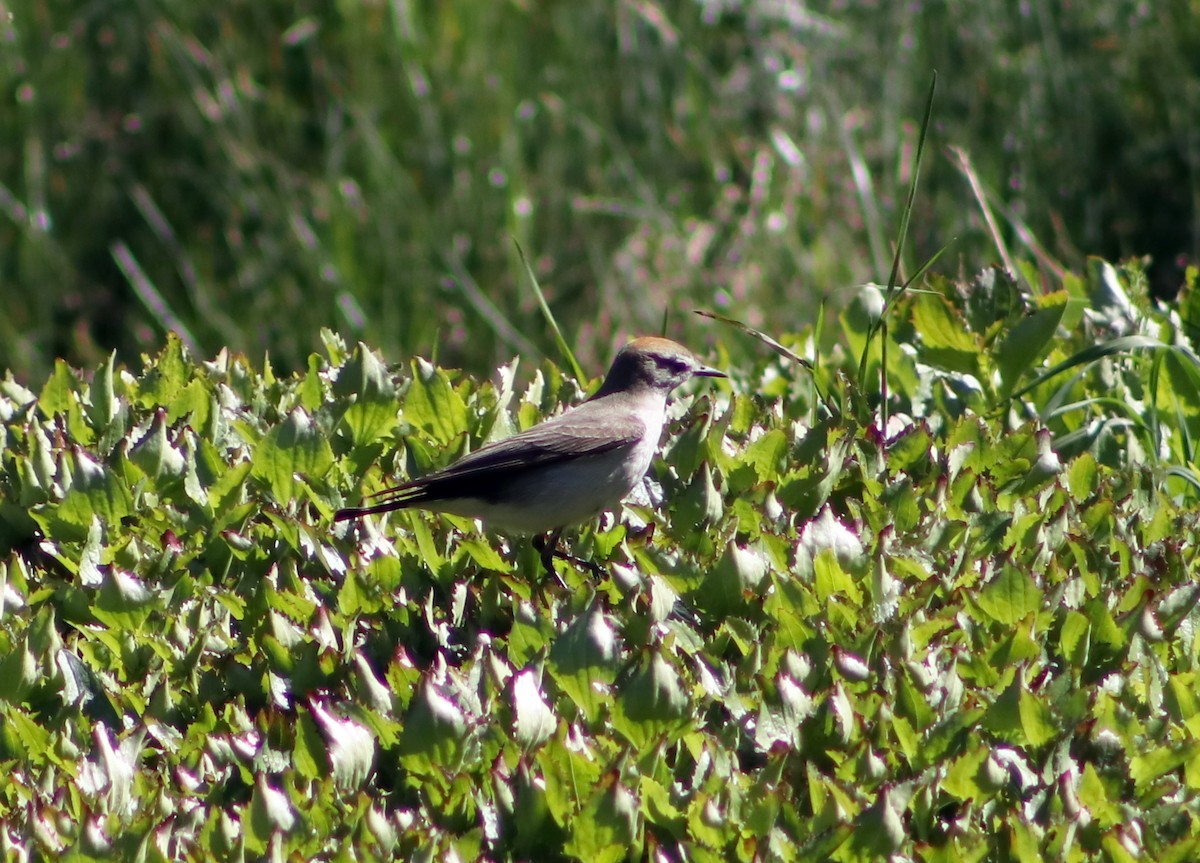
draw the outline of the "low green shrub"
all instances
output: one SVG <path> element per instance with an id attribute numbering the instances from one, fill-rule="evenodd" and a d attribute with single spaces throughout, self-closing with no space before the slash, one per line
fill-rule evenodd
<path id="1" fill-rule="evenodd" d="M 0 840 L 7 859 L 405 859 L 766 860 L 1195 859 L 1200 838 L 1196 483 L 1192 447 L 1200 420 L 1197 362 L 1183 325 L 1196 296 L 1170 311 L 1127 300 L 1140 272 L 1097 262 L 1088 273 L 1036 291 L 996 270 L 961 283 L 938 279 L 895 300 L 873 341 L 883 296 L 870 287 L 841 314 L 842 346 L 818 358 L 811 333 L 789 335 L 698 397 L 679 399 L 660 461 L 621 517 L 582 527 L 573 549 L 608 569 L 598 582 L 564 565 L 550 579 L 525 541 L 479 533 L 472 522 L 408 511 L 333 529 L 331 512 L 396 477 L 427 470 L 580 398 L 586 387 L 549 365 L 530 371 L 513 363 L 482 384 L 420 360 L 392 371 L 371 351 L 328 334 L 305 373 L 283 377 L 226 353 L 201 363 L 174 338 L 138 371 L 109 362 L 87 376 L 60 363 L 39 393 L 0 383 Z"/>

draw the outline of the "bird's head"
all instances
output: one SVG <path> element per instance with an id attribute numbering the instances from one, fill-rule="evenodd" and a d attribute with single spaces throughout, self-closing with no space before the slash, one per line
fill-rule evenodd
<path id="1" fill-rule="evenodd" d="M 727 377 L 722 371 L 703 365 L 689 349 L 673 341 L 659 337 L 640 337 L 629 342 L 618 352 L 596 397 L 622 391 L 656 391 L 664 395 L 694 376 L 715 377 Z"/>

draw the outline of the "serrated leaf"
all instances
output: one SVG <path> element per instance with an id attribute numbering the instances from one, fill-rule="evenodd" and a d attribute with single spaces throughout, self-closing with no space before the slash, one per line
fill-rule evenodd
<path id="1" fill-rule="evenodd" d="M 185 472 L 188 465 L 183 454 L 169 442 L 166 429 L 166 411 L 158 410 L 150 429 L 139 439 L 130 452 L 130 460 L 153 479 L 181 477 Z"/>
<path id="2" fill-rule="evenodd" d="M 618 636 L 608 617 L 597 609 L 581 616 L 552 644 L 547 667 L 554 680 L 591 722 L 595 721 L 611 702 L 610 688 L 615 679 L 619 655 Z"/>
<path id="3" fill-rule="evenodd" d="M 1056 737 L 1057 731 L 1050 708 L 1043 699 L 1036 698 L 1026 690 L 1021 690 L 1018 708 L 1025 740 L 1031 745 L 1036 747 L 1044 745 Z"/>
<path id="4" fill-rule="evenodd" d="M 247 848 L 257 854 L 264 854 L 274 832 L 288 833 L 296 822 L 296 814 L 285 794 L 269 785 L 266 777 L 260 775 L 248 807 L 248 818 L 243 819 Z"/>
<path id="5" fill-rule="evenodd" d="M 636 834 L 637 800 L 629 790 L 619 783 L 604 782 L 591 796 L 578 816 L 572 820 L 570 835 L 564 847 L 566 853 L 591 863 L 618 863 L 627 857 Z"/>
<path id="6" fill-rule="evenodd" d="M 1078 793 L 1079 799 L 1102 828 L 1109 828 L 1123 821 L 1119 806 L 1111 798 L 1104 782 L 1096 771 L 1092 764 L 1089 762 L 1084 764 L 1079 784 Z"/>
<path id="7" fill-rule="evenodd" d="M 307 363 L 307 369 L 298 391 L 300 405 L 311 413 L 316 412 L 322 406 L 324 399 L 324 387 L 321 374 L 322 370 L 322 358 L 316 354 L 310 354 Z"/>
<path id="8" fill-rule="evenodd" d="M 1076 668 L 1082 668 L 1087 658 L 1088 636 L 1090 629 L 1090 624 L 1086 616 L 1073 610 L 1067 612 L 1063 620 L 1060 636 L 1060 643 L 1063 655 Z"/>
<path id="9" fill-rule="evenodd" d="M 978 777 L 987 760 L 987 749 L 977 741 L 975 746 L 961 756 L 954 760 L 941 784 L 943 790 L 961 800 L 970 800 L 984 797 L 985 791 L 978 781 Z"/>
<path id="10" fill-rule="evenodd" d="M 673 735 L 683 730 L 690 715 L 690 704 L 678 673 L 660 654 L 655 653 L 648 661 L 644 662 L 630 678 L 622 683 L 614 708 L 613 725 L 638 748 L 647 746 L 659 735 Z"/>
<path id="11" fill-rule="evenodd" d="M 506 572 L 511 569 L 491 544 L 487 541 L 477 536 L 466 536 L 461 539 L 459 547 L 468 554 L 477 566 L 484 570 L 495 572 Z"/>
<path id="12" fill-rule="evenodd" d="M 996 351 L 995 358 L 1004 392 L 1010 392 L 1025 372 L 1041 361 L 1049 351 L 1051 341 L 1055 336 L 1067 305 L 1067 295 L 1065 290 L 1043 295 L 1038 298 L 1038 308 L 1018 322 L 1001 341 Z"/>
<path id="13" fill-rule="evenodd" d="M 979 363 L 981 348 L 976 336 L 968 331 L 964 321 L 945 297 L 934 295 L 925 295 L 912 304 L 912 322 L 924 346 L 922 354 L 928 361 L 953 371 L 969 373 L 979 377 Z"/>
<path id="14" fill-rule="evenodd" d="M 6 651 L 0 657 L 0 701 L 5 701 L 11 704 L 18 704 L 23 700 L 38 678 L 38 667 L 34 656 L 27 644 L 23 643 L 14 649 Z"/>
<path id="15" fill-rule="evenodd" d="M 43 763 L 50 745 L 51 736 L 49 731 L 18 707 L 11 706 L 3 712 L 4 722 L 0 730 L 6 751 L 16 754 L 21 760 L 35 764 Z"/>
<path id="16" fill-rule="evenodd" d="M 857 608 L 862 606 L 863 593 L 854 580 L 841 566 L 833 549 L 827 547 L 820 550 L 813 560 L 814 584 L 818 601 L 825 604 L 836 598 L 844 598 Z"/>
<path id="17" fill-rule="evenodd" d="M 412 769 L 426 775 L 435 770 L 456 769 L 463 754 L 463 744 L 468 731 L 467 716 L 461 705 L 456 702 L 451 693 L 428 681 L 419 690 L 410 707 L 400 740 L 401 760 Z"/>
<path id="18" fill-rule="evenodd" d="M 1031 578 L 1015 566 L 1009 565 L 1004 567 L 1000 574 L 984 588 L 977 601 L 980 608 L 997 622 L 1008 625 L 1018 623 L 1038 610 L 1041 605 L 1041 592 L 1034 584 Z"/>
<path id="19" fill-rule="evenodd" d="M 92 609 L 98 618 L 114 628 L 130 630 L 138 630 L 153 611 L 161 605 L 159 598 L 152 592 L 134 575 L 112 566 L 106 573 L 95 604 Z"/>
<path id="20" fill-rule="evenodd" d="M 1154 782 L 1164 775 L 1175 772 L 1180 767 L 1196 758 L 1199 748 L 1193 743 L 1162 746 L 1135 754 L 1129 761 L 1129 775 L 1133 779 L 1136 791 L 1139 795 L 1147 793 L 1152 787 Z"/>
<path id="21" fill-rule="evenodd" d="M 90 406 L 89 415 L 93 428 L 102 435 L 107 432 L 120 411 L 120 406 L 114 388 L 114 378 L 117 352 L 113 351 L 92 379 L 89 389 L 88 400 Z"/>
<path id="22" fill-rule="evenodd" d="M 753 467 L 760 481 L 774 481 L 778 479 L 784 465 L 784 459 L 789 447 L 788 436 L 780 429 L 776 428 L 766 432 L 749 445 L 741 455 L 740 462 Z"/>
<path id="23" fill-rule="evenodd" d="M 89 446 L 95 442 L 95 435 L 92 429 L 84 420 L 81 400 L 79 395 L 82 385 L 70 366 L 63 359 L 56 359 L 53 372 L 39 395 L 38 405 L 43 414 L 48 417 L 63 415 L 67 418 L 67 429 L 73 440 L 81 446 Z"/>
<path id="24" fill-rule="evenodd" d="M 83 541 L 94 518 L 98 518 L 103 525 L 114 526 L 132 512 L 133 502 L 129 487 L 105 465 L 99 462 L 90 454 L 80 449 L 73 451 L 73 477 L 71 489 L 61 503 L 44 511 L 33 515 L 49 533 L 65 540 Z"/>
<path id="25" fill-rule="evenodd" d="M 354 400 L 345 411 L 342 421 L 350 433 L 355 446 L 365 446 L 377 440 L 391 431 L 398 422 L 397 390 L 393 380 L 379 357 L 360 342 L 349 361 L 340 368 L 334 387 L 334 394 L 345 399 L 353 396 Z"/>
<path id="26" fill-rule="evenodd" d="M 444 445 L 451 444 L 463 434 L 467 425 L 467 410 L 461 396 L 454 390 L 446 371 L 414 363 L 413 369 L 414 373 L 403 407 L 403 417 L 405 421 L 429 434 L 438 443 Z"/>
<path id="27" fill-rule="evenodd" d="M 767 567 L 765 557 L 755 549 L 745 547 L 737 543 L 729 543 L 716 564 L 712 566 L 700 586 L 690 597 L 698 607 L 719 619 L 740 612 L 749 597 L 758 594 L 765 586 Z"/>
<path id="28" fill-rule="evenodd" d="M 601 770 L 595 759 L 575 747 L 566 745 L 560 737 L 554 737 L 536 752 L 536 762 L 541 771 L 545 789 L 545 803 L 557 824 L 566 826 L 576 816 L 585 794 L 597 784 L 600 778 Z"/>
<path id="29" fill-rule="evenodd" d="M 300 713 L 295 720 L 295 742 L 292 748 L 292 760 L 298 773 L 306 779 L 318 779 L 328 772 L 325 756 L 325 742 L 310 714 Z"/>
<path id="30" fill-rule="evenodd" d="M 541 693 L 536 674 L 531 670 L 527 669 L 518 673 L 513 680 L 512 694 L 515 738 L 527 751 L 538 746 L 553 735 L 557 724 L 557 718 Z"/>
<path id="31" fill-rule="evenodd" d="M 335 785 L 341 790 L 353 790 L 361 788 L 367 781 L 375 759 L 376 747 L 375 739 L 368 728 L 351 717 L 337 715 L 315 699 L 310 699 L 309 708 L 328 743 L 326 751 Z"/>
<path id="32" fill-rule="evenodd" d="M 1035 836 L 1027 825 L 1019 821 L 1015 821 L 1010 824 L 1010 836 L 1012 852 L 1019 863 L 1042 863 L 1046 859 Z"/>
<path id="33" fill-rule="evenodd" d="M 174 331 L 168 331 L 166 335 L 166 344 L 140 379 L 137 398 L 138 403 L 149 408 L 164 406 L 170 407 L 187 385 L 191 369 L 182 341 Z"/>
<path id="34" fill-rule="evenodd" d="M 252 475 L 269 483 L 276 500 L 283 504 L 295 501 L 303 486 L 301 477 L 321 478 L 333 464 L 333 454 L 328 442 L 307 413 L 297 406 L 281 424 L 271 429 L 255 449 L 252 461 Z"/>

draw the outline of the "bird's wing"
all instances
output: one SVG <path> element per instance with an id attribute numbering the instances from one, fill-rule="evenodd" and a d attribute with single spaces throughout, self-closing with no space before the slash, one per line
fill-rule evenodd
<path id="1" fill-rule="evenodd" d="M 545 467 L 573 458 L 592 456 L 635 445 L 646 433 L 645 424 L 633 414 L 615 418 L 608 411 L 592 408 L 599 402 L 587 402 L 564 415 L 541 423 L 513 436 L 484 446 L 446 467 L 372 495 L 400 504 L 408 504 L 460 496 L 487 496 L 483 489 L 503 487 L 515 472 L 530 468 Z"/>

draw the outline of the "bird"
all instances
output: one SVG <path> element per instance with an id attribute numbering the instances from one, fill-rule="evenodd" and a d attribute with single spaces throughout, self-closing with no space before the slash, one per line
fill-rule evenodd
<path id="1" fill-rule="evenodd" d="M 478 519 L 505 532 L 534 535 L 534 544 L 548 573 L 553 573 L 553 557 L 589 566 L 586 562 L 557 551 L 563 530 L 583 522 L 605 510 L 615 509 L 645 476 L 658 449 L 671 391 L 693 377 L 724 378 L 726 373 L 703 364 L 687 347 L 664 337 L 643 336 L 626 343 L 615 356 L 600 389 L 588 399 L 572 409 L 507 438 L 484 445 L 447 466 L 377 493 L 378 504 L 339 509 L 334 515 L 335 523 L 410 507 Z"/>

